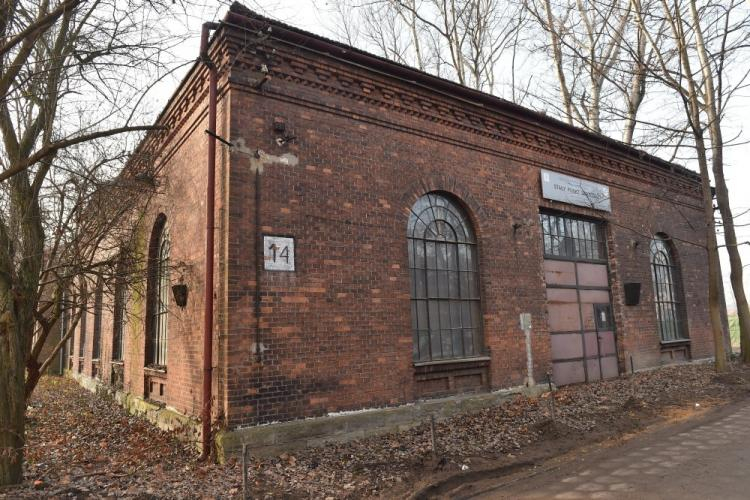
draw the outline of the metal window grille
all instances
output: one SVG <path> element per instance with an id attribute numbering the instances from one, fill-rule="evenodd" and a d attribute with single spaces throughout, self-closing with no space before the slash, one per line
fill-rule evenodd
<path id="1" fill-rule="evenodd" d="M 94 315 L 94 326 L 92 344 L 92 359 L 97 360 L 100 358 L 101 342 L 102 312 L 103 306 L 103 284 L 100 282 L 97 286 L 95 294 Z"/>
<path id="2" fill-rule="evenodd" d="M 152 365 L 159 366 L 166 366 L 167 358 L 167 330 L 168 310 L 170 286 L 169 267 L 169 261 L 170 243 L 168 233 L 164 227 L 159 240 L 156 265 L 155 296 L 152 324 L 153 327 L 151 349 Z"/>
<path id="3" fill-rule="evenodd" d="M 482 334 L 480 304 L 480 293 L 476 241 L 469 219 L 458 204 L 445 196 L 435 193 L 429 193 L 420 198 L 412 207 L 407 229 L 409 264 L 411 287 L 411 310 L 413 337 L 413 357 L 415 361 L 424 361 L 465 358 L 480 355 Z"/>
<path id="4" fill-rule="evenodd" d="M 598 222 L 560 215 L 541 213 L 540 218 L 543 236 L 544 255 L 548 257 L 579 260 L 606 261 L 606 241 L 603 224 Z"/>
<path id="5" fill-rule="evenodd" d="M 112 361 L 122 361 L 124 350 L 124 336 L 126 317 L 125 313 L 126 297 L 126 288 L 124 283 L 118 282 L 115 288 L 115 299 L 113 317 L 113 336 Z"/>
<path id="6" fill-rule="evenodd" d="M 671 255 L 669 244 L 665 238 L 658 236 L 652 240 L 650 247 L 652 275 L 654 287 L 654 299 L 656 308 L 658 328 L 661 340 L 667 342 L 685 339 L 680 313 L 681 309 L 681 303 L 678 297 L 676 280 L 679 274 Z"/>

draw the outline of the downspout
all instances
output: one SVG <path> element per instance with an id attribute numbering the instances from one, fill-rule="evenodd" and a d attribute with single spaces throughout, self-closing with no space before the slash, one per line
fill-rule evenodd
<path id="1" fill-rule="evenodd" d="M 219 23 L 205 22 L 202 27 L 200 50 L 200 61 L 205 64 L 209 72 L 208 137 L 206 208 L 205 276 L 204 301 L 203 374 L 202 397 L 202 441 L 201 460 L 209 459 L 211 449 L 212 377 L 213 329 L 214 253 L 215 199 L 215 173 L 216 131 L 217 69 L 214 63 L 210 60 L 208 52 L 209 32 L 219 28 Z"/>

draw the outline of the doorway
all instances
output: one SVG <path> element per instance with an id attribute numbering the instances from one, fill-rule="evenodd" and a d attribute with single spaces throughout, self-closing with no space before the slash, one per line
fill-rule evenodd
<path id="1" fill-rule="evenodd" d="M 616 347 L 616 341 L 610 295 L 605 237 L 603 222 L 552 214 L 541 214 L 544 242 L 544 267 L 548 313 L 548 323 L 551 340 L 551 356 L 554 382 L 558 385 L 587 382 L 619 376 Z"/>

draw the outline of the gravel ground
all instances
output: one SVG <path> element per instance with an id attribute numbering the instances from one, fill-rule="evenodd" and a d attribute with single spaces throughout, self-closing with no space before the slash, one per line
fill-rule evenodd
<path id="1" fill-rule="evenodd" d="M 750 392 L 750 370 L 737 368 L 730 374 L 716 377 L 710 364 L 691 364 L 654 370 L 610 381 L 568 387 L 536 398 L 519 397 L 477 413 L 459 415 L 436 424 L 438 453 L 431 452 L 429 425 L 398 433 L 282 455 L 269 459 L 254 459 L 249 471 L 253 498 L 316 498 L 400 497 L 427 483 L 462 471 L 511 463 L 533 455 L 532 450 L 565 451 L 587 443 L 636 431 L 649 423 L 665 419 L 672 409 L 704 408 L 747 397 Z M 41 497 L 80 498 L 101 497 L 136 498 L 236 498 L 241 497 L 241 467 L 232 461 L 224 466 L 198 463 L 194 452 L 167 433 L 159 431 L 140 418 L 128 415 L 115 402 L 89 393 L 69 379 L 47 377 L 42 380 L 29 406 L 27 464 L 24 485 L 0 491 L 0 498 L 36 498 Z"/>

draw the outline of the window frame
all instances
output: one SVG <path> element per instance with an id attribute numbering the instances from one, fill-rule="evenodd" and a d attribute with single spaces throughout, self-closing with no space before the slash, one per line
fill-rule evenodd
<path id="1" fill-rule="evenodd" d="M 98 361 L 101 356 L 101 336 L 102 326 L 103 304 L 104 285 L 101 279 L 97 283 L 94 300 L 94 319 L 92 345 L 92 361 Z"/>
<path id="2" fill-rule="evenodd" d="M 169 267 L 171 248 L 171 242 L 167 222 L 167 217 L 163 214 L 158 214 L 152 231 L 149 249 L 147 293 L 147 302 L 146 367 L 157 371 L 166 372 L 167 364 L 168 330 L 170 279 Z"/>
<path id="3" fill-rule="evenodd" d="M 449 194 L 441 192 L 430 192 L 419 198 L 411 207 L 407 227 L 410 285 L 410 299 L 413 341 L 413 360 L 415 364 L 456 361 L 472 359 L 483 356 L 483 322 L 478 244 L 470 217 L 459 201 Z"/>
<path id="4" fill-rule="evenodd" d="M 560 260 L 568 260 L 580 262 L 605 263 L 608 261 L 606 226 L 604 221 L 571 214 L 548 211 L 541 211 L 539 215 L 542 234 L 542 251 L 545 258 Z"/>
<path id="5" fill-rule="evenodd" d="M 113 315 L 113 336 L 111 362 L 124 362 L 124 342 L 125 326 L 127 322 L 126 318 L 125 309 L 127 301 L 127 288 L 122 279 L 118 277 L 115 285 Z"/>
<path id="6" fill-rule="evenodd" d="M 684 310 L 684 300 L 682 300 L 681 275 L 679 267 L 675 262 L 675 249 L 670 238 L 664 234 L 658 233 L 651 239 L 649 247 L 649 258 L 654 298 L 654 306 L 656 314 L 657 328 L 661 344 L 685 342 L 690 340 L 685 327 Z M 665 312 L 672 317 L 664 319 Z M 661 261 L 657 263 L 656 257 L 661 256 Z"/>
<path id="7" fill-rule="evenodd" d="M 82 285 L 81 298 L 81 312 L 79 322 L 79 336 L 78 355 L 79 359 L 83 359 L 85 355 L 85 347 L 87 334 L 88 304 L 88 294 L 85 281 Z"/>

